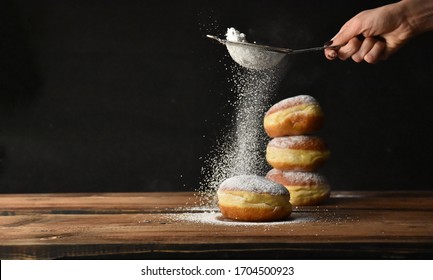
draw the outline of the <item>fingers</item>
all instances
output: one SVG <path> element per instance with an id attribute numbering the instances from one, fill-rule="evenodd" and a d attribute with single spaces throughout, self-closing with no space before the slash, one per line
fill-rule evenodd
<path id="1" fill-rule="evenodd" d="M 354 37 L 348 41 L 348 43 L 339 49 L 338 50 L 334 49 L 326 49 L 325 52 L 325 56 L 330 60 L 332 60 L 338 57 L 339 59 L 344 60 L 348 59 L 349 58 L 359 50 L 362 44 L 362 40 L 357 37 Z"/>
<path id="2" fill-rule="evenodd" d="M 375 44 L 376 40 L 370 36 L 363 41 L 358 51 L 351 56 L 354 61 L 358 63 L 362 62 L 363 61 L 365 56 L 369 53 Z"/>
<path id="3" fill-rule="evenodd" d="M 364 56 L 364 60 L 369 63 L 372 64 L 376 63 L 381 60 L 386 58 L 385 52 L 386 48 L 386 43 L 382 40 L 376 40 L 375 44 L 374 45 L 368 53 Z"/>
<path id="4" fill-rule="evenodd" d="M 356 37 L 350 39 L 347 44 L 340 48 L 337 53 L 338 54 L 338 58 L 342 60 L 346 60 L 359 51 L 360 48 L 362 44 L 362 41 Z"/>
<path id="5" fill-rule="evenodd" d="M 332 38 L 333 45 L 340 45 L 347 44 L 339 50 L 329 49 L 325 49 L 325 55 L 327 59 L 332 60 L 336 58 L 342 56 L 347 60 L 346 53 L 351 52 L 351 49 L 354 48 L 356 49 L 359 42 L 356 42 L 356 40 L 351 40 L 357 38 L 355 37 L 361 33 L 362 23 L 363 21 L 359 20 L 360 15 L 358 15 L 353 18 L 344 24 L 338 33 Z M 343 48 L 343 53 L 342 51 Z"/>
<path id="6" fill-rule="evenodd" d="M 375 37 L 367 37 L 362 43 L 357 52 L 351 55 L 353 60 L 358 63 L 365 61 L 368 63 L 373 64 L 384 58 L 385 58 L 386 43 L 383 39 Z"/>
<path id="7" fill-rule="evenodd" d="M 350 57 L 351 57 L 352 53 L 355 53 L 359 48 L 361 44 L 360 42 L 362 42 L 356 37 L 353 38 L 347 41 L 346 40 L 347 44 L 342 43 L 338 43 L 338 42 L 333 40 L 331 41 L 333 46 L 340 45 L 345 45 L 339 49 L 333 49 L 329 48 L 324 50 L 324 53 L 327 59 L 332 60 L 333 60 L 338 57 L 339 58 L 343 60 L 345 60 Z"/>
<path id="8" fill-rule="evenodd" d="M 337 58 L 338 54 L 336 50 L 332 49 L 326 49 L 324 50 L 325 56 L 328 60 L 335 60 L 333 59 Z"/>
<path id="9" fill-rule="evenodd" d="M 340 45 L 344 44 L 348 42 L 353 38 L 363 33 L 362 24 L 363 20 L 362 19 L 362 13 L 361 13 L 351 19 L 343 25 L 339 32 L 335 35 L 333 39 L 332 39 L 335 45 Z"/>
<path id="10" fill-rule="evenodd" d="M 386 58 L 386 42 L 382 38 L 374 37 L 368 37 L 363 40 L 357 37 L 350 39 L 346 45 L 342 47 L 338 50 L 333 50 L 329 49 L 324 52 L 326 56 L 330 61 L 338 57 L 339 59 L 344 60 L 351 58 L 358 63 L 365 61 L 371 64 L 377 63 L 377 62 Z"/>
<path id="11" fill-rule="evenodd" d="M 333 45 L 340 45 L 348 43 L 338 50 L 328 49 L 325 50 L 325 55 L 327 59 L 332 60 L 337 58 L 344 60 L 351 58 L 356 62 L 360 62 L 365 61 L 369 63 L 376 63 L 380 60 L 386 59 L 389 55 L 388 51 L 386 50 L 387 46 L 383 38 L 374 36 L 381 33 L 374 32 L 371 26 L 376 23 L 371 20 L 373 14 L 375 14 L 380 10 L 375 9 L 364 11 L 358 14 L 343 25 L 339 32 L 333 37 Z"/>

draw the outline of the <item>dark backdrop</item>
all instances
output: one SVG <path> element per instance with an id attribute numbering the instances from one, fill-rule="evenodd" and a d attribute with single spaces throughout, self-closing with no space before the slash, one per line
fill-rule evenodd
<path id="1" fill-rule="evenodd" d="M 223 116 L 232 110 L 226 101 L 232 97 L 229 68 L 232 62 L 222 47 L 204 38 L 207 33 L 223 36 L 226 28 L 233 26 L 247 33 L 249 37 L 272 44 L 295 48 L 317 46 L 330 39 L 344 22 L 361 10 L 387 3 L 383 1 L 142 1 L 137 0 L 103 1 L 14 0 L 0 2 L 0 192 L 163 191 L 187 191 L 196 189 L 202 177 L 200 171 L 206 158 L 228 121 Z M 373 65 L 326 60 L 322 53 L 294 56 L 272 103 L 297 94 L 310 94 L 319 100 L 326 115 L 326 124 L 320 133 L 326 140 L 332 152 L 332 158 L 322 170 L 336 190 L 358 190 L 431 189 L 433 180 L 432 113 L 433 34 L 426 34 L 416 38 L 389 61 Z"/>

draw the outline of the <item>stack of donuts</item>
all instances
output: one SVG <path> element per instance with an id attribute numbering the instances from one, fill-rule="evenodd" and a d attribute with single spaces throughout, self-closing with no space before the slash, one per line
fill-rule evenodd
<path id="1" fill-rule="evenodd" d="M 254 175 L 239 175 L 224 180 L 220 185 L 217 192 L 218 204 L 223 216 L 228 219 L 253 222 L 261 222 L 287 219 L 291 214 L 292 206 L 309 205 L 315 205 L 327 198 L 330 193 L 330 187 L 325 178 L 315 171 L 326 162 L 330 154 L 323 140 L 319 137 L 311 135 L 322 127 L 323 119 L 323 113 L 318 103 L 312 96 L 301 95 L 280 101 L 269 109 L 264 118 L 264 127 L 266 132 L 272 139 L 268 144 L 266 151 L 266 159 L 273 169 L 269 171 L 265 177 Z"/>
<path id="2" fill-rule="evenodd" d="M 266 113 L 264 119 L 264 128 L 268 136 L 272 138 L 268 144 L 266 150 L 266 160 L 273 168 L 267 173 L 266 178 L 277 183 L 281 184 L 286 187 L 290 194 L 290 203 L 295 206 L 308 205 L 316 205 L 330 196 L 330 187 L 325 177 L 317 172 L 317 169 L 325 163 L 330 155 L 325 143 L 321 138 L 312 134 L 320 129 L 323 123 L 323 112 L 318 102 L 312 97 L 308 95 L 300 95 L 285 99 L 273 105 Z"/>

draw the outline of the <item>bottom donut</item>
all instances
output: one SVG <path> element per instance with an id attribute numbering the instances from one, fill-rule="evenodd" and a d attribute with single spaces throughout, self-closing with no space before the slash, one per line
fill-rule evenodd
<path id="1" fill-rule="evenodd" d="M 325 177 L 317 173 L 309 172 L 283 171 L 276 169 L 272 169 L 267 173 L 266 178 L 282 185 L 285 186 L 290 193 L 290 201 L 292 205 L 297 206 L 317 205 L 327 199 L 330 195 L 330 187 Z"/>
<path id="2" fill-rule="evenodd" d="M 217 192 L 218 201 L 218 205 L 222 214 L 225 218 L 242 221 L 261 222 L 283 220 L 290 216 L 292 209 L 290 202 L 290 193 L 285 187 L 278 183 L 272 181 L 260 176 L 252 175 L 239 175 L 225 180 L 220 186 Z"/>

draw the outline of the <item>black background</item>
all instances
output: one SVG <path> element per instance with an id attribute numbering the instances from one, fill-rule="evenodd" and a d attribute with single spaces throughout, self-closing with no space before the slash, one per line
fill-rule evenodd
<path id="1" fill-rule="evenodd" d="M 229 67 L 232 62 L 223 47 L 205 38 L 206 33 L 223 36 L 227 27 L 233 26 L 246 33 L 249 38 L 280 46 L 295 48 L 318 46 L 331 39 L 345 21 L 360 11 L 387 3 L 383 1 L 143 1 L 136 0 L 102 1 L 14 0 L 0 3 L 0 192 L 182 191 L 195 190 L 202 179 L 200 171 L 208 154 L 229 120 L 222 116 L 233 110 L 226 103 L 232 97 Z M 432 113 L 433 33 L 416 37 L 390 60 L 375 65 L 357 64 L 352 61 L 327 61 L 321 53 L 291 56 L 288 69 L 272 102 L 300 94 L 312 94 L 321 104 L 326 116 L 326 124 L 320 133 L 331 148 L 332 158 L 321 171 L 327 176 L 334 190 L 431 190 L 433 180 Z"/>

